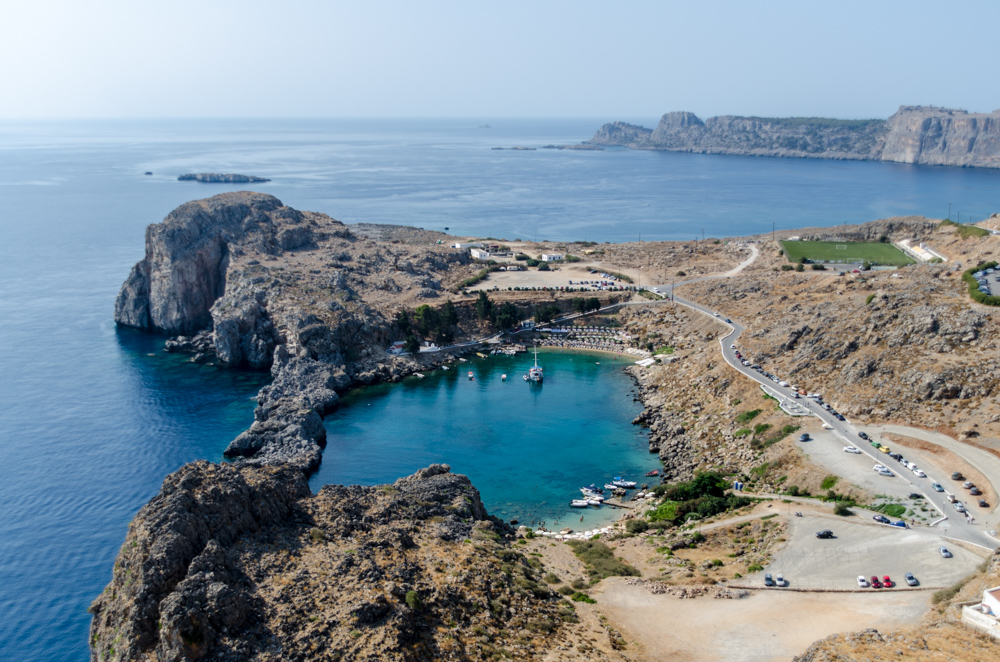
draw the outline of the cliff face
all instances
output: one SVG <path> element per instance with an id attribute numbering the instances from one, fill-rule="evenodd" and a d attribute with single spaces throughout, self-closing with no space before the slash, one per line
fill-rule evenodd
<path id="1" fill-rule="evenodd" d="M 901 107 L 899 111 L 888 120 L 889 131 L 882 151 L 882 160 L 907 163 L 985 167 L 1000 167 L 1000 110 L 987 114 L 936 108 L 914 107 Z"/>
<path id="2" fill-rule="evenodd" d="M 588 144 L 617 145 L 640 149 L 740 155 L 887 161 L 919 164 L 988 167 L 1000 167 L 1000 110 L 987 114 L 973 114 L 966 111 L 903 105 L 889 120 L 840 120 L 821 118 L 770 118 L 723 116 L 710 118 L 703 122 L 690 112 L 673 112 L 663 115 L 655 131 L 619 122 L 603 125 Z"/>
<path id="3" fill-rule="evenodd" d="M 312 496 L 301 472 L 290 469 L 238 467 L 196 462 L 167 477 L 159 495 L 142 508 L 131 523 L 107 589 L 92 603 L 91 658 L 94 662 L 126 660 L 386 660 L 481 659 L 486 640 L 499 650 L 527 627 L 534 632 L 532 644 L 543 652 L 573 608 L 535 580 L 540 570 L 507 544 L 513 531 L 487 514 L 477 491 L 465 476 L 450 473 L 448 465 L 434 465 L 389 485 L 370 487 L 327 486 Z M 523 647 L 518 659 L 536 659 L 534 650 Z"/>
<path id="4" fill-rule="evenodd" d="M 313 241 L 313 225 L 302 213 L 284 206 L 273 196 L 257 193 L 241 192 L 223 194 L 207 199 L 186 203 L 170 213 L 162 223 L 148 226 L 146 233 L 146 255 L 133 269 L 118 295 L 115 306 L 115 319 L 119 324 L 173 334 L 193 332 L 211 326 L 210 308 L 225 290 L 230 251 L 246 246 L 270 255 L 307 246 Z"/>

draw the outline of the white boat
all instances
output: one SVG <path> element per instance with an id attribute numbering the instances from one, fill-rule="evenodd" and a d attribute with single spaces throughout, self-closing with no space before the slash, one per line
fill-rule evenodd
<path id="1" fill-rule="evenodd" d="M 535 349 L 535 364 L 530 368 L 526 379 L 533 382 L 540 383 L 543 381 L 543 371 L 542 367 L 538 365 L 537 354 L 537 346 Z"/>
<path id="2" fill-rule="evenodd" d="M 587 500 L 581 499 L 574 499 L 569 503 L 570 507 L 577 508 L 585 508 L 590 506 L 590 504 Z"/>
<path id="3" fill-rule="evenodd" d="M 589 490 L 585 488 L 581 488 L 581 492 L 585 499 L 592 499 L 600 501 L 604 501 L 604 496 L 599 493 Z"/>
<path id="4" fill-rule="evenodd" d="M 600 506 L 602 502 L 603 501 L 592 498 L 587 498 L 586 500 L 589 505 L 594 506 Z"/>
<path id="5" fill-rule="evenodd" d="M 415 376 L 422 379 L 423 377 L 424 379 L 425 375 L 421 373 L 414 373 Z"/>
<path id="6" fill-rule="evenodd" d="M 447 366 L 442 366 L 442 370 L 449 370 L 451 369 Z"/>
<path id="7" fill-rule="evenodd" d="M 501 378 L 503 382 L 507 380 L 507 375 L 505 374 L 503 374 Z"/>
<path id="8" fill-rule="evenodd" d="M 474 375 L 473 371 L 469 371 L 468 374 L 468 378 L 469 380 L 473 380 L 474 379 Z"/>
<path id="9" fill-rule="evenodd" d="M 615 487 L 619 487 L 629 489 L 635 488 L 637 484 L 635 481 L 631 481 L 625 480 L 620 477 L 615 477 L 611 484 Z"/>
<path id="10" fill-rule="evenodd" d="M 609 483 L 604 485 L 604 488 L 610 491 L 613 491 L 617 486 L 613 484 Z"/>

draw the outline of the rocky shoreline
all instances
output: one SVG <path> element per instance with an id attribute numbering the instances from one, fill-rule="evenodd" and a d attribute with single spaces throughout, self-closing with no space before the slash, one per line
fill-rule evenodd
<path id="1" fill-rule="evenodd" d="M 272 181 L 270 179 L 261 177 L 238 174 L 204 173 L 192 173 L 179 176 L 177 181 L 196 181 L 204 183 L 260 183 Z"/>

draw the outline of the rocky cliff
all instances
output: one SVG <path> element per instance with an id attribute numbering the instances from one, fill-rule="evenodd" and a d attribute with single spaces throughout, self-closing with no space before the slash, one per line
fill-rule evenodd
<path id="1" fill-rule="evenodd" d="M 91 606 L 91 659 L 95 662 L 133 661 L 252 660 L 267 661 L 344 660 L 535 659 L 567 620 L 574 620 L 572 606 L 537 580 L 543 569 L 510 546 L 511 529 L 488 515 L 468 477 L 451 473 L 448 465 L 433 465 L 387 486 L 326 486 L 313 496 L 300 470 L 271 467 L 237 467 L 197 461 L 169 476 L 158 494 L 134 517 L 115 564 L 111 582 Z"/>
<path id="2" fill-rule="evenodd" d="M 617 145 L 640 149 L 740 155 L 887 161 L 919 164 L 988 167 L 1000 167 L 1000 110 L 987 114 L 931 107 L 902 106 L 889 120 L 842 120 L 823 118 L 771 118 L 726 116 L 714 117 L 703 121 L 690 112 L 672 112 L 664 115 L 655 130 L 619 122 L 604 125 L 587 144 Z"/>

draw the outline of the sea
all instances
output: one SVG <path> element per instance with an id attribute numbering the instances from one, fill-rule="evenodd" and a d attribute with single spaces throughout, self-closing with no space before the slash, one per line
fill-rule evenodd
<path id="1" fill-rule="evenodd" d="M 873 163 L 716 156 L 638 151 L 493 150 L 498 147 L 574 144 L 586 139 L 607 119 L 474 119 L 417 120 L 228 120 L 0 122 L 0 659 L 55 662 L 87 660 L 88 605 L 104 588 L 131 518 L 158 490 L 165 475 L 194 459 L 220 460 L 226 444 L 252 422 L 253 397 L 269 375 L 193 364 L 185 356 L 164 353 L 162 337 L 114 327 L 113 301 L 129 269 L 144 253 L 144 229 L 183 202 L 242 187 L 176 181 L 187 172 L 232 172 L 270 177 L 272 182 L 252 186 L 300 209 L 320 211 L 347 223 L 390 223 L 507 239 L 625 241 L 737 236 L 805 226 L 832 226 L 909 213 L 978 220 L 1000 209 L 1000 171 Z M 502 517 L 576 527 L 597 526 L 602 515 L 569 513 L 565 505 L 579 486 L 621 475 L 636 477 L 656 464 L 642 431 L 629 424 L 638 411 L 620 357 L 547 351 L 539 354 L 547 379 L 540 388 L 522 383 L 527 357 L 477 359 L 450 372 L 352 391 L 326 422 L 331 438 L 321 467 L 310 484 L 386 482 L 437 461 L 473 478 L 490 510 Z"/>

